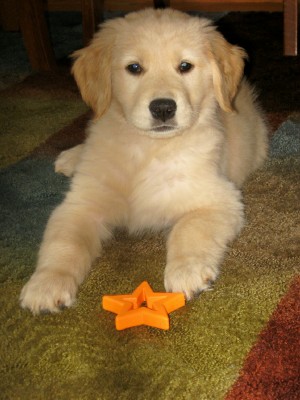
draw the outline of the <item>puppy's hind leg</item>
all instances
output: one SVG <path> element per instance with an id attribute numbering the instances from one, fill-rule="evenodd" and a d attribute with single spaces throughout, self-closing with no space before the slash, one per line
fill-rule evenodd
<path id="1" fill-rule="evenodd" d="M 57 173 L 61 173 L 69 177 L 70 177 L 74 174 L 75 168 L 80 158 L 81 152 L 82 152 L 83 144 L 81 144 L 60 153 L 55 162 L 55 172 Z"/>

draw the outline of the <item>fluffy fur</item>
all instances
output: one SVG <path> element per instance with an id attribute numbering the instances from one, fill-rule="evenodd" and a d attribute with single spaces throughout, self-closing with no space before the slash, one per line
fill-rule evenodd
<path id="1" fill-rule="evenodd" d="M 86 276 L 94 259 L 100 254 L 102 242 L 110 237 L 115 226 L 125 226 L 131 232 L 165 229 L 168 233 L 165 275 L 165 287 L 167 291 L 184 292 L 188 299 L 208 287 L 211 281 L 216 279 L 228 243 L 234 239 L 243 226 L 243 206 L 239 188 L 250 173 L 262 164 L 267 152 L 267 129 L 250 87 L 242 78 L 245 54 L 241 48 L 229 44 L 208 20 L 190 16 L 173 10 L 153 10 L 149 9 L 105 22 L 88 47 L 76 52 L 73 72 L 83 98 L 94 109 L 95 117 L 88 128 L 89 134 L 85 143 L 61 154 L 56 161 L 56 170 L 73 177 L 71 187 L 63 202 L 50 217 L 40 250 L 36 270 L 21 292 L 21 305 L 35 313 L 47 310 L 54 312 L 74 302 L 78 287 Z"/>

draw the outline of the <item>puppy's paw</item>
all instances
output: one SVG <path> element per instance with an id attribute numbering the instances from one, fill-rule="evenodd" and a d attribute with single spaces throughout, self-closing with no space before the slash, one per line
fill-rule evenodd
<path id="1" fill-rule="evenodd" d="M 195 257 L 187 257 L 189 258 L 176 259 L 166 265 L 164 282 L 166 291 L 173 292 L 183 292 L 188 300 L 192 299 L 196 295 L 203 291 L 207 290 L 212 282 L 216 279 L 218 272 L 217 268 L 203 265 L 200 258 Z"/>
<path id="2" fill-rule="evenodd" d="M 82 145 L 78 145 L 68 150 L 61 152 L 59 156 L 57 158 L 55 162 L 55 172 L 57 173 L 61 173 L 69 177 L 70 177 L 74 174 L 76 165 L 78 163 L 82 147 Z"/>
<path id="3" fill-rule="evenodd" d="M 75 279 L 70 275 L 58 272 L 40 271 L 36 271 L 28 282 L 23 288 L 20 297 L 20 303 L 23 308 L 27 308 L 34 314 L 38 314 L 44 312 L 57 312 L 66 307 L 70 307 L 75 299 L 78 285 L 76 283 Z"/>

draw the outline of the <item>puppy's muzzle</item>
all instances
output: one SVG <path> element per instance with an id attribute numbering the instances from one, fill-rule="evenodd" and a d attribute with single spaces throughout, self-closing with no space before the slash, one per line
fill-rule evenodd
<path id="1" fill-rule="evenodd" d="M 176 112 L 177 106 L 175 101 L 171 99 L 163 98 L 152 100 L 149 106 L 149 109 L 154 119 L 159 120 L 163 122 L 165 122 L 169 120 L 174 117 Z"/>

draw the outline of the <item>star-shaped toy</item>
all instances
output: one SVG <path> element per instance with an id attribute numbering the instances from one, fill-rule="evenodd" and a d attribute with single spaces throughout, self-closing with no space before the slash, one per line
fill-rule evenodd
<path id="1" fill-rule="evenodd" d="M 138 286 L 132 294 L 123 295 L 103 296 L 103 309 L 117 314 L 116 319 L 116 330 L 122 330 L 131 327 L 142 325 L 145 325 L 166 330 L 169 329 L 169 313 L 185 305 L 185 298 L 183 293 L 157 293 L 153 292 L 148 282 L 144 281 Z"/>

